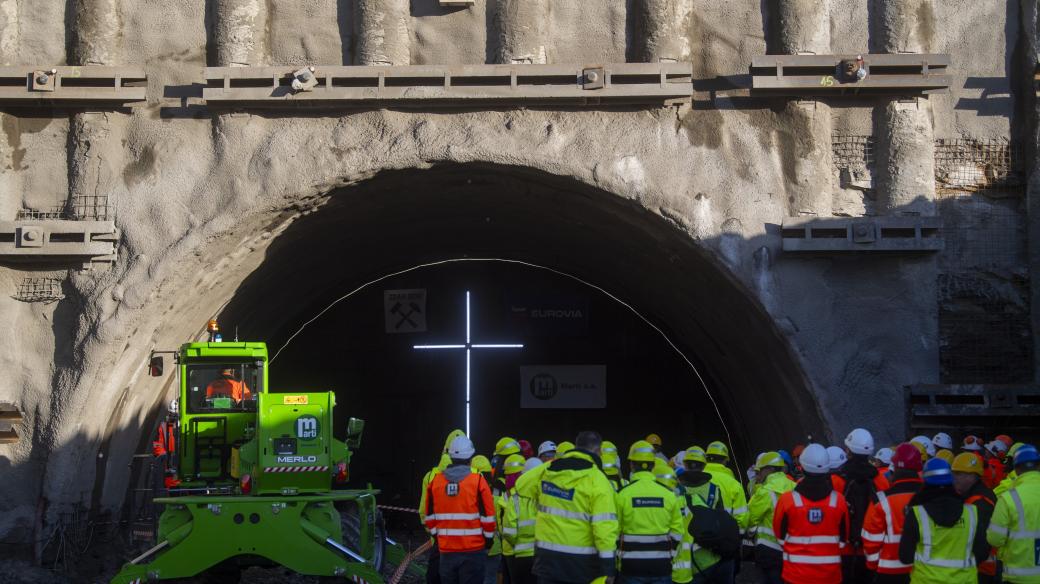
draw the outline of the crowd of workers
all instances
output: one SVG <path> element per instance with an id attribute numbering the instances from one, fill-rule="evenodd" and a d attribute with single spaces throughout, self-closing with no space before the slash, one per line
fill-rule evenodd
<path id="1" fill-rule="evenodd" d="M 441 461 L 424 476 L 419 515 L 435 543 L 427 572 L 428 584 L 603 584 L 734 583 L 742 560 L 754 560 L 761 583 L 817 584 L 858 583 L 1040 583 L 1040 455 L 1035 447 L 1000 436 L 988 443 L 970 435 L 956 448 L 950 435 L 943 433 L 876 450 L 871 432 L 855 428 L 840 447 L 814 444 L 760 454 L 746 473 L 747 489 L 730 466 L 729 448 L 722 442 L 690 447 L 668 458 L 656 434 L 631 444 L 624 467 L 617 447 L 594 432 L 581 432 L 573 443 L 543 442 L 536 451 L 527 441 L 501 438 L 491 458 L 476 454 L 472 442 L 459 430 L 448 435 Z"/>

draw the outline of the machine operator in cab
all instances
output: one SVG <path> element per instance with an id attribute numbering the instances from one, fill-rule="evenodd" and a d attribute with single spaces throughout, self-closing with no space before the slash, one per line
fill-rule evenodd
<path id="1" fill-rule="evenodd" d="M 246 383 L 236 378 L 235 370 L 232 368 L 226 368 L 221 371 L 219 376 L 208 384 L 206 390 L 206 399 L 224 397 L 228 397 L 232 399 L 236 402 L 252 399 L 252 393 Z"/>

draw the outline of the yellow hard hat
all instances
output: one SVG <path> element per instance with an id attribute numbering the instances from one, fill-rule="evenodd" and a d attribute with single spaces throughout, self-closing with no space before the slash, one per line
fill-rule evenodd
<path id="1" fill-rule="evenodd" d="M 694 462 L 702 464 L 707 464 L 707 462 L 704 450 L 698 446 L 693 446 L 686 450 L 686 451 L 683 463 L 692 463 Z"/>
<path id="2" fill-rule="evenodd" d="M 558 444 L 556 450 L 557 456 L 561 456 L 566 453 L 574 450 L 575 446 L 572 442 L 565 441 Z"/>
<path id="3" fill-rule="evenodd" d="M 615 454 L 603 454 L 602 458 L 603 468 L 603 472 L 609 476 L 616 476 L 620 474 L 620 467 L 619 469 L 620 458 Z"/>
<path id="4" fill-rule="evenodd" d="M 655 451 L 652 445 L 647 441 L 640 440 L 632 444 L 629 451 L 628 459 L 632 462 L 653 462 L 656 460 Z"/>
<path id="5" fill-rule="evenodd" d="M 473 470 L 480 473 L 489 473 L 493 471 L 493 469 L 488 458 L 483 455 L 476 455 L 471 460 L 470 465 Z"/>
<path id="6" fill-rule="evenodd" d="M 589 584 L 605 584 L 606 582 L 606 576 L 601 576 L 591 581 L 591 583 Z"/>
<path id="7" fill-rule="evenodd" d="M 926 447 L 923 443 L 919 442 L 910 442 L 910 444 L 916 447 L 920 453 L 922 461 L 923 462 L 928 460 L 927 451 Z"/>
<path id="8" fill-rule="evenodd" d="M 526 461 L 522 454 L 512 454 L 505 459 L 503 467 L 503 471 L 505 475 L 512 475 L 523 471 Z"/>
<path id="9" fill-rule="evenodd" d="M 936 457 L 943 460 L 952 465 L 953 461 L 955 460 L 953 452 L 949 450 L 945 449 L 941 449 L 937 452 Z"/>
<path id="10" fill-rule="evenodd" d="M 519 442 L 509 437 L 502 437 L 496 444 L 494 454 L 500 456 L 506 456 L 521 453 Z"/>
<path id="11" fill-rule="evenodd" d="M 662 446 L 663 442 L 659 435 L 655 434 L 651 434 L 646 437 L 645 442 L 647 442 L 654 446 L 658 447 Z"/>
<path id="12" fill-rule="evenodd" d="M 451 444 L 455 438 L 466 435 L 464 431 L 460 429 L 457 429 L 450 432 L 447 437 L 444 444 L 443 453 L 447 453 L 449 449 Z"/>
<path id="13" fill-rule="evenodd" d="M 601 447 L 601 455 L 606 456 L 612 454 L 616 456 L 618 453 L 617 446 L 612 442 L 607 440 L 603 440 Z"/>
<path id="14" fill-rule="evenodd" d="M 675 489 L 678 483 L 673 470 L 667 462 L 655 457 L 653 472 L 658 482 L 670 489 Z"/>
<path id="15" fill-rule="evenodd" d="M 1013 444 L 1008 451 L 1008 458 L 1013 459 L 1018 450 L 1026 444 L 1019 442 Z"/>
<path id="16" fill-rule="evenodd" d="M 729 451 L 727 446 L 723 442 L 719 441 L 714 441 L 708 445 L 706 452 L 707 455 L 711 455 L 720 456 L 729 459 Z"/>
<path id="17" fill-rule="evenodd" d="M 769 451 L 759 455 L 755 463 L 754 467 L 756 471 L 760 471 L 768 467 L 785 468 L 785 463 L 779 452 L 773 451 Z"/>
<path id="18" fill-rule="evenodd" d="M 971 473 L 983 476 L 983 466 L 978 456 L 969 452 L 965 452 L 956 456 L 951 464 L 953 472 Z"/>

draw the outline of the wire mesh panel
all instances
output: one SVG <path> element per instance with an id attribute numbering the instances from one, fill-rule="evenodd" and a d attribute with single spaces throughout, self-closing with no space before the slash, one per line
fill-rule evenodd
<path id="1" fill-rule="evenodd" d="M 984 192 L 990 195 L 1013 195 L 1023 193 L 1024 178 L 1018 158 L 1018 149 L 1005 138 L 987 139 L 972 139 L 940 139 L 935 142 L 935 168 L 937 189 L 941 192 Z"/>
<path id="2" fill-rule="evenodd" d="M 1030 285 L 1027 268 L 1026 239 L 1027 219 L 1020 199 L 993 199 L 978 193 L 941 192 L 937 202 L 943 220 L 946 248 L 940 257 L 941 272 L 938 281 L 941 382 L 946 383 L 1016 383 L 1033 381 L 1033 344 L 1030 322 Z"/>
<path id="3" fill-rule="evenodd" d="M 48 303 L 60 300 L 65 297 L 62 291 L 62 280 L 59 278 L 26 278 L 20 283 L 16 292 L 13 298 L 25 302 L 39 302 Z"/>
<path id="4" fill-rule="evenodd" d="M 17 220 L 60 220 L 67 219 L 67 214 L 63 206 L 49 210 L 25 209 L 18 210 Z"/>
<path id="5" fill-rule="evenodd" d="M 82 220 L 110 220 L 111 211 L 108 195 L 79 195 L 71 198 L 69 206 L 70 218 Z"/>
<path id="6" fill-rule="evenodd" d="M 832 138 L 832 149 L 834 165 L 839 169 L 854 168 L 868 168 L 873 166 L 875 159 L 875 141 L 872 136 L 860 135 L 844 135 L 834 134 Z"/>

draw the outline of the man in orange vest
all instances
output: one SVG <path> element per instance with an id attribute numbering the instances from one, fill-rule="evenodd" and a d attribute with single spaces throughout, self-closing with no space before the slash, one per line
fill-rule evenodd
<path id="1" fill-rule="evenodd" d="M 170 403 L 166 418 L 160 422 L 152 446 L 152 451 L 157 460 L 157 468 L 162 469 L 163 487 L 168 490 L 177 486 L 181 483 L 176 476 L 176 466 L 175 462 L 176 450 L 176 436 L 178 428 L 178 419 L 177 415 L 178 407 L 177 399 Z M 155 485 L 158 491 L 158 480 Z"/>
<path id="2" fill-rule="evenodd" d="M 829 462 L 826 448 L 818 444 L 806 446 L 799 459 L 806 476 L 794 490 L 781 495 L 774 514 L 774 532 L 783 549 L 782 579 L 789 584 L 840 584 L 842 580 L 842 550 L 848 539 L 848 509 L 844 497 L 833 489 L 829 472 Z"/>
<path id="3" fill-rule="evenodd" d="M 220 376 L 208 384 L 206 391 L 206 398 L 223 397 L 231 397 L 235 402 L 240 402 L 251 398 L 251 391 L 245 383 L 235 378 L 235 372 L 233 368 L 227 368 L 221 371 Z"/>
<path id="4" fill-rule="evenodd" d="M 448 453 L 452 463 L 434 477 L 427 489 L 425 520 L 426 527 L 434 538 L 440 555 L 439 571 L 442 584 L 480 584 L 484 582 L 487 559 L 487 550 L 491 548 L 496 531 L 495 507 L 491 489 L 483 476 L 472 471 L 470 462 L 476 452 L 472 443 L 466 436 L 459 436 L 452 441 Z"/>
<path id="5" fill-rule="evenodd" d="M 892 484 L 888 489 L 877 492 L 864 521 L 861 535 L 868 568 L 875 572 L 874 584 L 909 584 L 912 566 L 899 561 L 899 545 L 905 521 L 905 512 L 910 500 L 923 487 L 920 475 L 923 465 L 920 451 L 908 442 L 897 447 L 891 459 L 893 469 Z"/>

